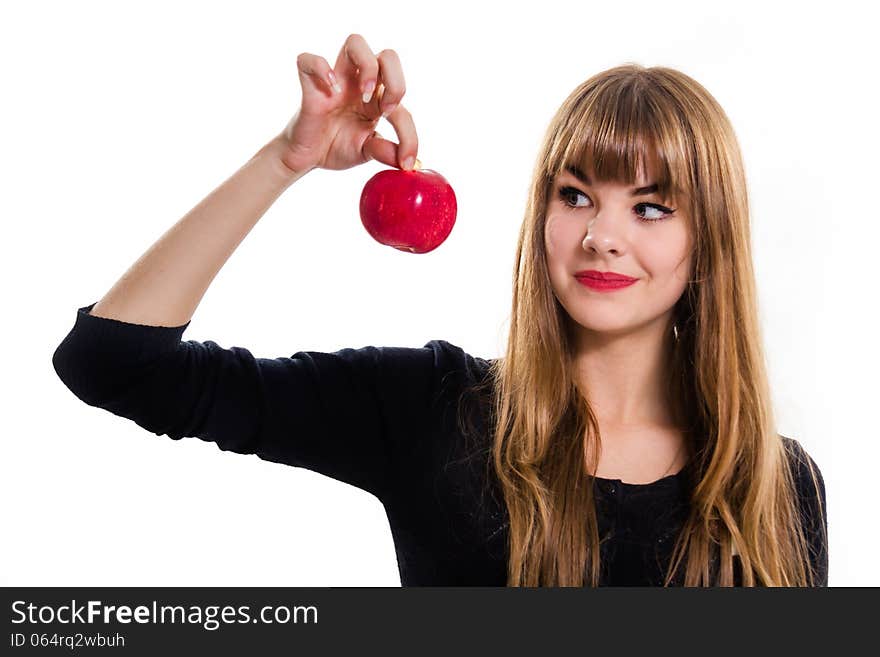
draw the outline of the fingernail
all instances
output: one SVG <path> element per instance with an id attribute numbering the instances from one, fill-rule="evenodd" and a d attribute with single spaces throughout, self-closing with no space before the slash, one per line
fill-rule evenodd
<path id="1" fill-rule="evenodd" d="M 388 106 L 383 110 L 382 117 L 386 118 L 393 112 L 397 105 L 393 104 Z"/>
<path id="2" fill-rule="evenodd" d="M 366 103 L 370 102 L 371 97 L 373 92 L 375 88 L 375 81 L 370 81 L 366 86 L 364 91 L 363 98 L 363 102 Z"/>
<path id="3" fill-rule="evenodd" d="M 341 93 L 342 90 L 335 75 L 332 69 L 328 74 L 328 79 L 332 87 L 336 93 Z"/>
<path id="4" fill-rule="evenodd" d="M 411 155 L 404 160 L 403 164 L 403 168 L 406 170 L 411 170 L 413 167 L 414 163 L 414 159 Z"/>

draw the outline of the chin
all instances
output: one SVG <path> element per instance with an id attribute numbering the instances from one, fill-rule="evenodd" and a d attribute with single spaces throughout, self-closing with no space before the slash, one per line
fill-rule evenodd
<path id="1" fill-rule="evenodd" d="M 606 312 L 596 312 L 587 317 L 569 314 L 575 330 L 585 330 L 601 334 L 606 334 L 610 335 L 623 334 L 638 328 L 639 323 L 632 321 L 620 316 L 620 312 L 612 316 Z"/>

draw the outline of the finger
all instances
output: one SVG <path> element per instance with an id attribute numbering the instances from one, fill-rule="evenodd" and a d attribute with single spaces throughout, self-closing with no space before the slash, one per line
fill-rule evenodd
<path id="1" fill-rule="evenodd" d="M 399 57 L 394 50 L 386 49 L 379 53 L 377 57 L 379 69 L 379 77 L 384 87 L 384 93 L 380 100 L 380 109 L 385 117 L 401 102 L 406 90 L 405 80 Z"/>
<path id="2" fill-rule="evenodd" d="M 397 161 L 398 145 L 382 137 L 378 132 L 374 132 L 372 136 L 365 141 L 362 152 L 366 158 L 375 160 L 392 167 L 397 167 Z M 416 159 L 413 171 L 421 168 L 421 164 L 420 160 Z"/>
<path id="3" fill-rule="evenodd" d="M 418 137 L 413 119 L 410 113 L 402 104 L 398 104 L 396 108 L 388 115 L 387 119 L 395 129 L 400 143 L 397 150 L 397 160 L 394 165 L 404 169 L 411 170 L 418 153 Z M 411 157 L 411 163 L 405 162 Z"/>
<path id="4" fill-rule="evenodd" d="M 304 90 L 309 89 L 317 92 L 334 94 L 341 93 L 341 88 L 328 62 L 323 57 L 309 53 L 300 53 L 297 58 L 297 66 L 301 83 Z"/>
<path id="5" fill-rule="evenodd" d="M 379 65 L 375 56 L 364 38 L 358 34 L 352 34 L 347 39 L 343 46 L 336 63 L 335 69 L 338 73 L 344 72 L 346 79 L 357 80 L 359 93 L 363 95 L 363 102 L 368 103 L 378 83 Z"/>
<path id="6" fill-rule="evenodd" d="M 371 116 L 381 113 L 380 109 L 385 91 L 385 87 L 382 81 L 380 80 L 374 92 L 371 100 L 368 104 L 370 110 L 367 114 Z"/>
<path id="7" fill-rule="evenodd" d="M 372 159 L 392 167 L 397 167 L 397 145 L 381 136 L 378 132 L 374 132 L 372 136 L 365 140 L 362 150 L 363 155 L 367 158 Z"/>

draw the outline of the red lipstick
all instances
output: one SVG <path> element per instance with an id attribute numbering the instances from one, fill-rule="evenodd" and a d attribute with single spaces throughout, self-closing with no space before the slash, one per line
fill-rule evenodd
<path id="1" fill-rule="evenodd" d="M 584 270 L 576 273 L 575 276 L 578 282 L 592 289 L 600 291 L 611 291 L 627 287 L 635 283 L 638 279 L 615 272 L 609 271 L 604 272 L 596 270 Z"/>

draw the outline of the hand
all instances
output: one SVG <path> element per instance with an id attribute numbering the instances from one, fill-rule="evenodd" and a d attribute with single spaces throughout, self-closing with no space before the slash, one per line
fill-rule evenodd
<path id="1" fill-rule="evenodd" d="M 302 89 L 302 106 L 277 138 L 283 143 L 282 160 L 292 171 L 305 172 L 315 168 L 342 170 L 362 164 L 372 159 L 391 166 L 406 168 L 405 161 L 411 157 L 414 163 L 418 149 L 418 140 L 411 114 L 400 104 L 405 92 L 405 80 L 398 56 L 394 50 L 384 50 L 375 56 L 362 36 L 353 33 L 344 41 L 333 70 L 322 56 L 302 52 L 296 60 Z M 385 139 L 375 130 L 378 121 L 386 113 L 400 140 L 399 145 Z"/>

